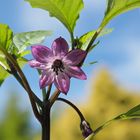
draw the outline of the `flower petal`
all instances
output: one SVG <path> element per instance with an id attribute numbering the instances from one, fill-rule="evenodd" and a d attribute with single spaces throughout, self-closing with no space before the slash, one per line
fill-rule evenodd
<path id="1" fill-rule="evenodd" d="M 46 69 L 46 65 L 44 65 L 44 64 L 39 62 L 35 60 L 32 60 L 28 61 L 29 65 L 33 68 L 42 69 L 43 70 L 44 69 L 45 70 Z"/>
<path id="2" fill-rule="evenodd" d="M 54 81 L 55 86 L 59 89 L 57 90 L 60 90 L 62 93 L 67 94 L 68 91 L 70 86 L 70 79 L 65 73 L 61 73 L 57 75 L 56 76 L 56 77 Z"/>
<path id="3" fill-rule="evenodd" d="M 68 48 L 69 50 L 68 45 L 65 39 L 61 37 L 60 37 L 55 40 L 54 41 L 52 45 L 52 50 L 54 55 L 57 56 L 61 57 L 65 56 L 68 52 Z"/>
<path id="4" fill-rule="evenodd" d="M 77 49 L 70 51 L 63 59 L 63 60 L 66 64 L 73 65 L 77 65 L 81 62 L 83 62 L 81 61 L 85 58 L 86 54 L 86 51 L 80 50 L 81 49 Z"/>
<path id="5" fill-rule="evenodd" d="M 50 72 L 46 73 L 46 71 L 43 71 L 43 72 L 40 79 L 39 84 L 41 89 L 44 88 L 49 85 L 54 81 L 54 77 L 53 73 Z"/>
<path id="6" fill-rule="evenodd" d="M 42 45 L 38 45 L 36 46 L 32 46 L 32 49 L 31 50 L 34 57 L 37 61 L 44 63 L 49 61 L 51 56 L 52 56 L 52 52 L 51 49 L 50 49 L 47 47 Z"/>
<path id="7" fill-rule="evenodd" d="M 70 66 L 69 69 L 68 67 L 66 71 L 67 73 L 70 77 L 74 77 L 82 80 L 86 80 L 87 78 L 85 74 L 82 70 L 83 69 L 78 68 L 80 67 L 74 66 Z"/>

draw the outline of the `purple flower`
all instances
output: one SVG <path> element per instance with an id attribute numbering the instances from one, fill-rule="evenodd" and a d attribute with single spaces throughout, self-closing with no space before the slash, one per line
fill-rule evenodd
<path id="1" fill-rule="evenodd" d="M 55 39 L 52 45 L 51 49 L 47 47 L 40 45 L 32 46 L 32 54 L 35 59 L 29 61 L 29 65 L 34 68 L 40 69 L 42 72 L 39 83 L 40 87 L 40 88 L 44 88 L 52 83 L 54 83 L 57 88 L 57 89 L 66 94 L 68 92 L 70 85 L 70 78 L 73 77 L 83 80 L 87 79 L 85 74 L 78 65 L 85 57 L 86 56 L 86 52 L 82 50 L 78 49 L 73 50 L 68 52 L 69 49 L 68 46 L 67 42 L 62 37 Z"/>

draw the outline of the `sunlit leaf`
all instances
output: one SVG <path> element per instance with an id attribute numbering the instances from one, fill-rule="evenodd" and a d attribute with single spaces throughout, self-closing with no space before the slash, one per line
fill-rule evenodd
<path id="1" fill-rule="evenodd" d="M 8 68 L 8 66 L 6 62 L 5 57 L 0 50 L 0 87 L 1 85 L 4 81 L 9 75 L 7 71 L 6 71 Z"/>
<path id="2" fill-rule="evenodd" d="M 26 50 L 24 51 L 17 56 L 19 57 L 23 57 L 31 53 L 31 51 L 30 50 Z"/>
<path id="3" fill-rule="evenodd" d="M 5 79 L 9 76 L 8 72 L 5 71 L 1 66 L 0 64 L 0 86 L 1 86 Z"/>
<path id="4" fill-rule="evenodd" d="M 78 48 L 83 49 L 81 50 L 86 50 L 92 38 L 96 32 L 96 30 L 95 30 L 88 32 L 80 37 L 79 40 L 79 44 Z M 107 29 L 103 29 L 102 32 L 97 36 L 99 37 L 103 36 L 112 32 L 114 30 L 111 28 L 109 29 L 105 28 Z M 98 45 L 99 42 L 96 43 L 98 44 L 91 46 L 90 51 L 97 45 Z"/>
<path id="5" fill-rule="evenodd" d="M 107 9 L 105 13 L 105 16 L 101 25 L 101 27 L 104 27 L 110 20 L 119 15 L 123 13 L 133 9 L 136 8 L 140 7 L 140 0 L 107 0 Z"/>
<path id="6" fill-rule="evenodd" d="M 10 70 L 9 66 L 7 62 L 6 55 L 5 57 L 4 52 L 8 52 L 8 53 L 16 56 L 17 60 L 18 63 L 20 67 L 22 67 L 26 64 L 27 60 L 21 56 L 25 55 L 24 54 L 24 52 L 20 53 L 23 55 L 18 55 L 15 46 L 12 41 L 13 39 L 13 33 L 11 29 L 10 29 L 8 25 L 2 24 L 0 24 L 0 86 L 8 76 L 9 76 L 11 75 L 7 72 Z M 27 38 L 29 37 L 27 36 L 26 36 Z M 21 39 L 23 39 L 22 37 Z"/>
<path id="7" fill-rule="evenodd" d="M 117 119 L 121 119 L 119 120 L 123 119 L 127 119 L 140 118 L 140 105 L 138 105 L 136 106 L 128 111 L 128 112 L 122 114 L 117 117 Z"/>
<path id="8" fill-rule="evenodd" d="M 140 104 L 136 106 L 131 109 L 125 113 L 123 113 L 112 119 L 106 122 L 95 130 L 94 133 L 96 134 L 101 131 L 107 126 L 113 122 L 114 121 L 118 120 L 122 120 L 135 119 L 140 118 Z"/>
<path id="9" fill-rule="evenodd" d="M 0 50 L 0 86 L 1 86 L 5 79 L 11 75 L 6 71 L 7 69 L 10 70 L 9 66 L 8 65 L 5 57 Z M 28 61 L 24 58 L 20 56 L 21 57 L 17 58 L 17 61 L 20 67 L 23 68 L 24 66 L 27 62 Z"/>
<path id="10" fill-rule="evenodd" d="M 112 31 L 113 33 L 113 28 L 106 28 L 102 30 L 98 36 L 98 37 L 102 37 L 103 36 L 111 33 Z"/>
<path id="11" fill-rule="evenodd" d="M 82 65 L 84 66 L 89 66 L 97 63 L 97 61 L 95 61 L 85 64 Z"/>
<path id="12" fill-rule="evenodd" d="M 8 69 L 8 67 L 5 56 L 0 50 L 0 63 L 1 67 L 5 68 L 3 69 Z"/>
<path id="13" fill-rule="evenodd" d="M 51 16 L 56 17 L 59 21 L 65 25 L 65 26 L 69 31 L 71 33 L 73 32 L 76 22 L 77 18 L 78 20 L 79 14 L 84 5 L 83 2 L 83 0 L 25 0 L 28 1 L 32 6 L 32 7 L 36 8 L 40 8 L 46 10 L 50 13 Z"/>
<path id="14" fill-rule="evenodd" d="M 0 24 L 0 47 L 2 47 L 6 49 L 7 51 L 9 47 L 12 42 L 13 33 L 11 29 L 10 29 L 8 25 L 4 24 Z"/>
<path id="15" fill-rule="evenodd" d="M 28 62 L 28 60 L 22 57 L 21 57 L 17 59 L 17 61 L 19 65 L 21 68 L 25 66 L 24 65 Z"/>
<path id="16" fill-rule="evenodd" d="M 38 30 L 40 31 L 35 31 L 29 32 L 19 33 L 15 35 L 13 39 L 13 43 L 14 43 L 18 50 L 18 53 L 20 53 L 24 51 L 27 47 L 31 45 L 38 44 L 42 43 L 45 39 L 46 37 L 51 35 L 51 31 Z"/>

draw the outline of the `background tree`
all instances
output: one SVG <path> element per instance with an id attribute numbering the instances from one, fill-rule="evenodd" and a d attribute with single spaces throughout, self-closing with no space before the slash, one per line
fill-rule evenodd
<path id="1" fill-rule="evenodd" d="M 112 77 L 107 70 L 103 70 L 101 71 L 100 71 L 96 78 L 94 82 L 92 80 L 91 84 L 90 97 L 86 102 L 79 106 L 82 111 L 85 115 L 87 119 L 94 128 L 94 129 L 101 125 L 103 123 L 123 112 L 127 111 L 128 110 L 139 103 L 140 101 L 140 97 L 137 93 L 133 92 L 130 92 L 119 85 L 118 85 Z M 115 122 L 106 128 L 93 139 L 95 140 L 139 140 L 140 138 L 139 129 L 140 131 L 140 120 L 138 119 L 134 119 L 132 120 L 128 120 L 119 122 Z M 55 140 L 57 139 L 62 140 L 66 139 L 69 140 L 80 140 L 82 139 L 81 132 L 79 128 L 79 120 L 78 116 L 76 116 L 74 111 L 72 109 L 68 109 L 62 114 L 63 115 L 54 121 L 53 126 L 53 132 L 52 139 Z M 61 126 L 61 129 L 58 129 L 58 126 Z M 61 130 L 66 130 L 68 131 L 63 131 Z"/>
<path id="2" fill-rule="evenodd" d="M 7 105 L 4 114 L 1 119 L 0 122 L 0 140 L 32 140 L 32 132 L 30 120 L 30 116 L 28 111 L 27 110 L 25 111 L 19 108 L 18 104 L 19 100 L 18 98 L 17 100 L 17 95 L 12 94 L 7 103 Z"/>

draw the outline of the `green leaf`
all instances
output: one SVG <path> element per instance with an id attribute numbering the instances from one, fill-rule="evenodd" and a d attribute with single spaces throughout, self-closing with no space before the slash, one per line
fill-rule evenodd
<path id="1" fill-rule="evenodd" d="M 107 0 L 107 8 L 105 14 L 105 16 L 101 25 L 101 28 L 103 28 L 110 20 L 119 15 L 130 10 L 140 7 L 140 0 Z"/>
<path id="2" fill-rule="evenodd" d="M 0 86 L 1 86 L 5 79 L 9 76 L 8 72 L 6 72 L 0 65 Z"/>
<path id="3" fill-rule="evenodd" d="M 103 36 L 111 33 L 111 31 L 112 33 L 114 29 L 112 28 L 106 28 L 102 30 L 98 36 L 98 37 L 102 37 Z"/>
<path id="4" fill-rule="evenodd" d="M 136 106 L 128 111 L 128 112 L 122 114 L 115 118 L 121 120 L 123 119 L 127 119 L 140 118 L 140 105 L 138 105 Z"/>
<path id="5" fill-rule="evenodd" d="M 38 31 L 27 32 L 21 33 L 16 34 L 13 38 L 13 42 L 16 47 L 17 47 L 18 51 L 18 53 L 20 53 L 24 51 L 28 46 L 42 43 L 45 39 L 46 37 L 51 35 L 52 34 L 51 31 L 40 30 Z"/>
<path id="6" fill-rule="evenodd" d="M 17 61 L 20 67 L 23 68 L 24 66 L 28 61 L 28 60 L 22 57 L 21 57 L 17 59 Z"/>
<path id="7" fill-rule="evenodd" d="M 107 126 L 113 122 L 113 121 L 120 120 L 135 119 L 140 118 L 140 104 L 136 106 L 131 109 L 125 113 L 121 114 L 114 118 L 106 122 L 95 130 L 94 133 L 95 135 L 105 128 Z"/>
<path id="8" fill-rule="evenodd" d="M 78 48 L 83 49 L 81 50 L 86 50 L 89 44 L 92 39 L 92 38 L 96 32 L 96 30 L 95 30 L 88 32 L 80 37 L 79 39 L 79 43 Z M 104 28 L 98 36 L 99 37 L 103 36 L 112 32 L 114 30 L 112 28 L 108 29 L 106 27 L 105 30 Z M 99 44 L 99 42 L 98 42 L 92 46 L 91 47 L 89 50 L 91 51 L 93 48 Z"/>
<path id="9" fill-rule="evenodd" d="M 6 62 L 5 57 L 0 50 L 0 87 L 1 85 L 4 81 L 9 75 L 7 71 L 6 71 L 8 68 L 8 66 Z"/>
<path id="10" fill-rule="evenodd" d="M 76 21 L 79 17 L 79 14 L 83 7 L 84 6 L 83 1 L 84 0 L 25 0 L 28 1 L 32 6 L 32 7 L 36 8 L 40 8 L 46 10 L 50 13 L 51 16 L 55 17 L 62 23 L 63 23 L 70 33 L 72 34 L 76 23 Z"/>
<path id="11" fill-rule="evenodd" d="M 5 57 L 1 51 L 0 52 L 0 86 L 1 86 L 5 79 L 11 75 L 5 70 L 10 70 L 9 66 L 8 65 Z M 23 67 L 27 62 L 28 61 L 24 58 L 20 56 L 20 57 L 17 58 L 17 61 L 20 67 L 23 68 Z"/>
<path id="12" fill-rule="evenodd" d="M 93 140 L 94 134 L 92 134 L 88 136 L 85 140 Z"/>
<path id="13" fill-rule="evenodd" d="M 27 53 L 22 52 L 21 55 L 17 54 L 17 50 L 16 50 L 15 46 L 12 41 L 13 37 L 13 33 L 11 29 L 7 26 L 9 25 L 1 24 L 0 25 L 0 86 L 9 75 L 10 77 L 10 74 L 6 71 L 11 69 L 9 67 L 6 60 L 6 56 L 2 53 L 5 52 L 7 52 L 13 54 L 17 57 L 17 62 L 19 63 L 20 67 L 22 67 L 26 64 L 27 60 L 25 58 L 21 57 Z"/>
<path id="14" fill-rule="evenodd" d="M 9 68 L 6 61 L 5 55 L 0 51 L 0 64 L 2 68 L 3 66 L 3 69 L 8 69 Z"/>
<path id="15" fill-rule="evenodd" d="M 17 55 L 19 57 L 23 57 L 31 53 L 31 50 L 27 50 L 25 51 L 24 51 Z"/>
<path id="16" fill-rule="evenodd" d="M 2 47 L 6 49 L 7 51 L 8 49 L 10 46 L 10 45 L 12 42 L 13 33 L 11 29 L 10 29 L 8 25 L 4 24 L 0 24 L 0 47 Z"/>
<path id="17" fill-rule="evenodd" d="M 89 66 L 97 63 L 97 61 L 93 61 L 87 64 L 83 64 L 83 66 Z"/>
<path id="18" fill-rule="evenodd" d="M 95 30 L 93 31 L 87 32 L 87 33 L 83 35 L 79 38 L 78 47 L 79 48 L 83 50 L 86 50 L 90 41 L 96 32 Z"/>
<path id="19" fill-rule="evenodd" d="M 1 65 L 1 60 L 0 63 L 0 86 L 1 86 L 5 79 L 9 77 L 11 75 L 5 70 L 4 69 Z M 28 61 L 24 58 L 18 58 L 17 60 L 19 65 L 20 65 L 21 69 L 27 62 Z M 2 64 L 3 66 L 3 63 Z"/>

